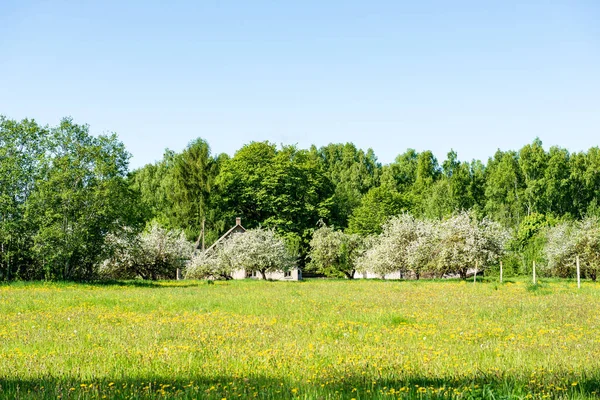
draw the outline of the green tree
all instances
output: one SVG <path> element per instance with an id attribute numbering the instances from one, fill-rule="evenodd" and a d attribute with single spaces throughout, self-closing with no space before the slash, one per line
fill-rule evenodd
<path id="1" fill-rule="evenodd" d="M 155 220 L 161 225 L 166 227 L 173 228 L 177 227 L 177 223 L 172 202 L 171 195 L 175 190 L 175 183 L 173 177 L 173 172 L 176 153 L 170 150 L 166 150 L 162 159 L 154 164 L 148 164 L 132 172 L 128 176 L 130 186 L 135 192 L 139 193 L 141 204 L 145 212 L 145 221 Z"/>
<path id="2" fill-rule="evenodd" d="M 572 204 L 574 216 L 581 218 L 589 213 L 600 215 L 598 212 L 600 203 L 600 148 L 594 147 L 585 152 L 572 154 L 570 158 L 570 191 L 571 195 L 570 202 Z"/>
<path id="3" fill-rule="evenodd" d="M 519 165 L 517 152 L 503 152 L 498 150 L 493 158 L 489 158 L 485 173 L 485 194 L 486 200 L 484 210 L 485 214 L 491 218 L 501 223 L 506 227 L 516 227 L 525 213 L 523 203 L 525 184 Z"/>
<path id="4" fill-rule="evenodd" d="M 545 187 L 544 194 L 544 200 L 545 208 L 542 212 L 558 215 L 576 215 L 577 211 L 573 201 L 573 195 L 571 191 L 572 185 L 571 181 L 570 160 L 570 155 L 568 151 L 555 146 L 551 147 L 548 155 L 546 168 L 544 172 L 544 183 Z"/>
<path id="5" fill-rule="evenodd" d="M 459 161 L 456 152 L 452 151 L 448 153 L 448 158 L 442 165 L 442 174 L 432 185 L 428 191 L 422 195 L 422 201 L 423 215 L 428 218 L 440 219 L 457 211 L 468 210 L 472 208 L 476 205 L 476 193 L 472 190 L 477 186 L 474 184 L 475 172 L 468 163 Z"/>
<path id="6" fill-rule="evenodd" d="M 543 148 L 541 140 L 537 137 L 532 144 L 525 145 L 519 152 L 518 162 L 523 176 L 525 187 L 523 194 L 523 204 L 525 205 L 527 214 L 538 212 L 545 213 L 549 206 L 545 194 L 547 185 L 546 178 L 546 171 L 548 160 L 548 155 Z"/>
<path id="7" fill-rule="evenodd" d="M 279 150 L 274 145 L 267 142 L 253 142 L 243 147 L 231 159 L 224 163 L 218 178 L 221 203 L 227 220 L 231 220 L 236 216 L 244 217 L 244 226 L 251 228 L 262 226 L 274 229 L 289 242 L 298 243 L 301 261 L 307 250 L 308 242 L 320 218 L 329 218 L 333 188 L 323 171 L 322 165 L 314 152 L 299 150 L 294 146 L 285 146 Z"/>
<path id="8" fill-rule="evenodd" d="M 348 230 L 349 233 L 355 233 L 364 236 L 381 233 L 383 224 L 392 216 L 400 214 L 408 209 L 409 204 L 405 197 L 394 189 L 386 186 L 382 186 L 371 189 L 363 198 L 359 206 L 353 212 L 350 218 Z"/>
<path id="9" fill-rule="evenodd" d="M 64 280 L 79 279 L 90 279 L 95 277 L 101 256 L 106 235 L 124 225 L 135 225 L 131 218 L 136 216 L 134 198 L 125 181 L 129 155 L 115 135 L 95 137 L 90 135 L 88 125 L 75 125 L 71 119 L 63 119 L 58 127 L 52 129 L 51 145 L 48 151 L 48 157 L 41 167 L 41 177 L 28 201 L 26 215 L 36 226 L 34 250 L 42 265 L 45 277 Z"/>
<path id="10" fill-rule="evenodd" d="M 382 181 L 384 178 L 384 174 L 388 185 L 392 182 L 394 182 L 396 190 L 400 193 L 404 193 L 410 191 L 415 182 L 417 177 L 417 170 L 419 154 L 413 149 L 409 149 L 404 153 L 397 156 L 394 162 L 383 168 L 382 175 Z"/>
<path id="11" fill-rule="evenodd" d="M 330 144 L 317 150 L 313 145 L 310 152 L 315 152 L 323 164 L 323 170 L 326 177 L 334 185 L 334 192 L 331 203 L 330 223 L 341 228 L 347 227 L 349 217 L 354 209 L 358 207 L 363 196 L 372 188 L 378 185 L 381 167 L 371 148 L 365 152 L 351 143 L 345 144 Z"/>
<path id="12" fill-rule="evenodd" d="M 27 203 L 39 179 L 40 165 L 44 157 L 49 133 L 46 127 L 41 127 L 33 120 L 24 120 L 19 122 L 0 116 L 0 279 L 29 278 L 36 277 L 35 264 L 31 250 L 34 226 L 25 214 Z"/>
<path id="13" fill-rule="evenodd" d="M 209 240 L 216 239 L 216 231 L 223 228 L 215 201 L 217 197 L 214 194 L 216 177 L 218 176 L 221 158 L 211 156 L 210 147 L 202 138 L 191 142 L 182 153 L 175 156 L 172 172 L 174 190 L 169 192 L 169 197 L 177 227 L 185 231 L 188 239 L 196 239 L 201 232 L 203 221 L 206 221 L 206 229 L 211 232 L 215 232 Z"/>

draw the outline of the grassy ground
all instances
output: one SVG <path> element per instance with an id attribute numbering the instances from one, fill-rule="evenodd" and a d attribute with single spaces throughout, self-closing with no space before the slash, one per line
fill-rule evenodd
<path id="1" fill-rule="evenodd" d="M 124 283 L 105 285 L 18 283 L 0 286 L 0 397 L 7 398 L 218 398 L 395 398 L 596 398 L 600 392 L 600 284 L 585 282 L 579 291 L 573 282 L 560 281 L 546 282 L 534 287 L 523 281 L 502 284 L 440 281 L 420 282 L 310 280 L 296 283 L 247 281 L 209 284 L 204 282 Z"/>

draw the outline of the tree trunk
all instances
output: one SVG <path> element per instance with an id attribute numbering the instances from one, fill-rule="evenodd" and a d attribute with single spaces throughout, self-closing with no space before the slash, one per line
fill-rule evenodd
<path id="1" fill-rule="evenodd" d="M 267 273 L 263 270 L 258 271 L 260 272 L 263 280 L 266 280 L 267 279 L 266 274 Z"/>
<path id="2" fill-rule="evenodd" d="M 355 270 L 350 271 L 352 272 L 343 271 L 344 275 L 345 273 L 346 278 L 350 280 L 354 278 L 353 277 L 355 272 Z"/>

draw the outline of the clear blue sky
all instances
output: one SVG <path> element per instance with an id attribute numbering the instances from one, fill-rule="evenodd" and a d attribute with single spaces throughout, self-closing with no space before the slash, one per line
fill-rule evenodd
<path id="1" fill-rule="evenodd" d="M 241 1 L 58 1 L 0 0 L 0 113 L 14 119 L 29 117 L 45 124 L 56 124 L 64 115 L 91 126 L 92 134 L 115 131 L 132 154 L 132 168 L 160 159 L 166 147 L 180 152 L 195 137 L 207 139 L 214 153 L 233 153 L 247 142 L 266 140 L 303 147 L 350 141 L 362 148 L 372 147 L 381 162 L 388 163 L 408 148 L 431 149 L 441 161 L 452 147 L 462 160 L 486 159 L 498 149 L 517 149 L 539 136 L 546 146 L 559 145 L 575 152 L 600 144 L 600 0 L 482 1 Z"/>

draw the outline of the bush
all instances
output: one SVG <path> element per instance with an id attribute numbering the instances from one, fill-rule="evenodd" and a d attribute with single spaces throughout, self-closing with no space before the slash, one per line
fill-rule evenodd
<path id="1" fill-rule="evenodd" d="M 358 262 L 358 270 L 367 271 L 383 276 L 390 273 L 400 272 L 402 276 L 408 272 L 412 272 L 418 279 L 423 269 L 430 264 L 431 256 L 437 236 L 435 226 L 432 222 L 418 220 L 408 214 L 393 217 L 384 225 L 382 233 L 373 239 L 374 245 L 364 253 Z"/>
<path id="2" fill-rule="evenodd" d="M 509 233 L 497 223 L 485 218 L 479 222 L 471 213 L 461 212 L 441 222 L 439 229 L 439 249 L 436 255 L 436 272 L 440 274 L 457 274 L 465 280 L 469 269 L 483 270 L 496 263 L 505 252 L 506 245 L 509 239 Z"/>
<path id="3" fill-rule="evenodd" d="M 108 234 L 105 241 L 105 247 L 109 256 L 100 267 L 100 275 L 107 278 L 124 279 L 131 279 L 139 277 L 143 279 L 175 279 L 177 269 L 184 267 L 192 252 L 192 246 L 185 238 L 183 231 L 179 230 L 167 230 L 154 223 L 141 233 L 137 234 L 130 228 L 124 228 L 117 234 Z"/>
<path id="4" fill-rule="evenodd" d="M 287 271 L 295 266 L 295 258 L 288 250 L 284 241 L 271 230 L 258 228 L 249 230 L 244 233 L 236 233 L 210 251 L 195 255 L 190 261 L 187 266 L 185 275 L 187 279 L 231 279 L 235 270 L 245 269 L 246 273 L 259 272 L 264 280 L 268 272 Z"/>
<path id="5" fill-rule="evenodd" d="M 596 280 L 600 269 L 600 218 L 593 216 L 589 216 L 576 223 L 563 223 L 550 229 L 547 234 L 547 243 L 545 248 L 545 252 L 548 262 L 546 269 L 542 269 L 548 274 L 559 277 L 571 277 L 575 275 L 576 263 L 577 255 L 580 259 L 581 274 L 586 277 Z"/>
<path id="6" fill-rule="evenodd" d="M 448 274 L 456 274 L 466 279 L 467 271 L 477 266 L 478 270 L 482 270 L 497 262 L 504 253 L 508 234 L 500 225 L 487 219 L 479 221 L 472 214 L 462 212 L 443 221 L 419 220 L 407 214 L 392 218 L 384 225 L 382 233 L 374 239 L 374 244 L 358 261 L 358 270 L 369 271 L 382 276 L 399 271 L 402 276 L 407 273 L 413 274 L 417 279 L 424 273 L 441 276 Z"/>
<path id="7" fill-rule="evenodd" d="M 231 258 L 228 255 L 227 247 L 228 242 L 224 246 L 220 246 L 216 249 L 207 253 L 208 252 L 200 252 L 194 255 L 187 265 L 185 271 L 185 279 L 192 279 L 228 280 L 232 279 L 232 274 L 235 268 Z"/>
<path id="8" fill-rule="evenodd" d="M 309 267 L 317 272 L 328 276 L 339 277 L 344 276 L 349 279 L 352 279 L 356 270 L 356 261 L 360 253 L 363 240 L 356 234 L 347 234 L 341 231 L 337 231 L 323 224 L 321 227 L 314 232 L 310 245 L 309 259 L 310 257 Z"/>

